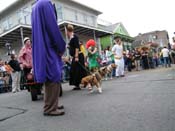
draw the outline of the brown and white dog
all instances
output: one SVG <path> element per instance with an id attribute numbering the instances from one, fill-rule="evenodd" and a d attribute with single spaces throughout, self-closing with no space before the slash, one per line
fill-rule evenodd
<path id="1" fill-rule="evenodd" d="M 105 80 L 109 79 L 108 78 L 109 76 L 111 80 L 112 78 L 112 73 L 113 69 L 117 68 L 117 65 L 113 63 L 111 65 L 110 63 L 107 67 L 107 73 L 105 77 L 106 77 Z"/>
<path id="2" fill-rule="evenodd" d="M 95 74 L 91 74 L 93 75 L 89 75 L 83 78 L 82 77 L 81 83 L 81 87 L 82 85 L 85 89 L 87 86 L 91 93 L 92 91 L 93 93 L 93 86 L 96 86 L 99 91 L 98 87 L 99 89 L 100 85 L 100 84 L 98 80 L 97 79 Z"/>
<path id="3" fill-rule="evenodd" d="M 107 72 L 107 68 L 105 67 L 100 68 L 98 71 L 97 71 L 92 74 L 87 76 L 83 78 L 82 77 L 81 83 L 81 87 L 82 85 L 85 89 L 87 86 L 91 93 L 92 91 L 93 93 L 93 86 L 97 86 L 95 87 L 97 88 L 99 93 L 102 93 L 102 89 L 101 84 L 102 79 L 105 75 Z"/>

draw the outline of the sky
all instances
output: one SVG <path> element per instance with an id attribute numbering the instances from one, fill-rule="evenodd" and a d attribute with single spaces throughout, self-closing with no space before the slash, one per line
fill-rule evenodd
<path id="1" fill-rule="evenodd" d="M 139 34 L 140 33 L 144 33 L 153 31 L 158 30 L 167 30 L 169 34 L 170 38 L 174 35 L 175 29 L 175 22 L 174 13 L 175 7 L 174 9 L 175 1 L 173 0 L 75 0 L 77 1 L 88 6 L 103 12 L 103 14 L 99 16 L 99 18 L 113 23 L 122 22 L 129 34 L 133 37 Z M 0 10 L 1 10 L 16 0 L 0 0 Z"/>

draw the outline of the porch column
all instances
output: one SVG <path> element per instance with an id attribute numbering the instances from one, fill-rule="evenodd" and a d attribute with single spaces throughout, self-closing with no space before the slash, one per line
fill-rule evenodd
<path id="1" fill-rule="evenodd" d="M 98 38 L 97 40 L 95 30 L 93 30 L 94 37 L 94 41 L 96 41 L 99 53 L 100 56 L 101 54 L 101 48 L 100 39 Z"/>
<path id="2" fill-rule="evenodd" d="M 96 40 L 96 35 L 95 30 L 93 30 L 94 40 L 95 42 Z"/>
<path id="3" fill-rule="evenodd" d="M 111 44 L 110 45 L 112 49 L 113 46 L 113 35 L 111 35 L 110 38 Z"/>
<path id="4" fill-rule="evenodd" d="M 66 44 L 66 56 L 69 56 L 70 55 L 67 47 L 68 41 L 69 43 L 68 37 L 66 31 L 67 33 L 66 28 L 66 26 L 64 25 L 65 32 Z"/>
<path id="5" fill-rule="evenodd" d="M 97 42 L 99 51 L 99 55 L 101 55 L 101 52 L 102 48 L 101 50 L 100 38 L 97 38 Z"/>
<path id="6" fill-rule="evenodd" d="M 23 28 L 21 26 L 20 30 L 21 38 L 22 46 L 24 46 L 24 37 L 23 32 Z"/>

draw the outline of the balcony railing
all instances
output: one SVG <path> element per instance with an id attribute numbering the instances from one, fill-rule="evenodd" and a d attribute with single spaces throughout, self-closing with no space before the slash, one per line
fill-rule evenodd
<path id="1" fill-rule="evenodd" d="M 0 21 L 0 34 L 2 34 L 7 31 L 21 24 L 26 25 L 31 25 L 31 12 L 23 11 L 17 11 L 16 13 L 9 16 L 8 17 L 8 18 L 3 19 L 5 20 Z"/>
<path id="2" fill-rule="evenodd" d="M 83 13 L 85 12 L 78 11 L 75 9 L 64 8 L 64 9 L 59 7 L 57 10 L 58 20 L 58 22 L 67 21 L 75 22 L 76 23 L 85 25 L 93 27 L 97 27 L 97 20 L 96 16 L 94 16 L 89 14 Z M 9 16 L 5 19 L 1 21 L 0 22 L 0 35 L 9 30 L 21 24 L 24 25 L 31 25 L 31 12 L 29 11 L 22 10 L 18 10 L 17 12 Z"/>

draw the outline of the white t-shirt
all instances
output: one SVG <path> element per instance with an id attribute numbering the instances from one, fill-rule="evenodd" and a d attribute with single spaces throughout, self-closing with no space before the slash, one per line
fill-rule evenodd
<path id="1" fill-rule="evenodd" d="M 167 48 L 163 48 L 162 51 L 163 57 L 169 57 L 169 50 Z"/>
<path id="2" fill-rule="evenodd" d="M 0 66 L 0 72 L 5 72 L 6 70 L 4 66 Z"/>
<path id="3" fill-rule="evenodd" d="M 108 63 L 110 61 L 112 61 L 111 56 L 112 56 L 112 52 L 107 50 L 106 51 L 106 55 Z"/>
<path id="4" fill-rule="evenodd" d="M 112 52 L 116 53 L 113 55 L 116 55 L 118 57 L 123 57 L 123 47 L 121 43 L 121 45 L 115 44 L 112 49 Z"/>

